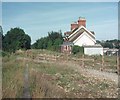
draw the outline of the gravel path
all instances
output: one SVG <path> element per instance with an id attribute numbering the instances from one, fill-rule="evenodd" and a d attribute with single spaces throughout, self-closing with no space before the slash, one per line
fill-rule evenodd
<path id="1" fill-rule="evenodd" d="M 111 81 L 112 81 L 116 84 L 118 84 L 118 74 L 114 73 L 106 72 L 98 70 L 93 69 L 81 68 L 80 67 L 80 72 L 84 74 L 89 77 L 92 77 L 100 79 L 105 79 Z"/>
<path id="2" fill-rule="evenodd" d="M 85 68 L 85 67 L 82 67 L 79 64 L 74 64 L 75 63 L 70 62 L 66 64 L 69 65 L 71 68 L 75 69 L 76 71 L 79 71 L 80 73 L 83 74 L 84 76 L 86 76 L 86 77 L 93 77 L 98 79 L 102 79 L 102 80 L 105 79 L 109 81 L 111 81 L 114 82 L 117 86 L 118 84 L 120 77 L 118 77 L 118 74 L 117 73 L 107 72 L 106 71 L 100 71 L 101 70 L 91 69 L 91 68 Z M 119 78 L 119 79 L 118 78 Z"/>

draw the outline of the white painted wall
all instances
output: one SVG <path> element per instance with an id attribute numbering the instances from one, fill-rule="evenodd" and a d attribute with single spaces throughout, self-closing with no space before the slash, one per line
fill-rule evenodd
<path id="1" fill-rule="evenodd" d="M 94 47 L 89 48 L 91 47 L 84 47 L 84 54 L 89 55 L 103 55 L 103 48 L 101 47 L 102 48 L 98 47 L 100 48 L 96 47 L 92 48 Z"/>
<path id="2" fill-rule="evenodd" d="M 73 40 L 74 45 L 82 46 L 85 45 L 95 45 L 96 41 L 96 40 L 91 38 L 88 34 L 89 33 L 83 32 L 83 34 L 78 37 L 74 42 Z"/>

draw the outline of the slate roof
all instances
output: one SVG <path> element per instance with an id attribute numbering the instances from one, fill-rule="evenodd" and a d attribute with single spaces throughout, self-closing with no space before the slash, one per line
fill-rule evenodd
<path id="1" fill-rule="evenodd" d="M 92 48 L 96 48 L 94 47 L 99 48 L 103 48 L 100 44 L 96 44 L 94 45 L 83 45 L 83 47 Z"/>
<path id="2" fill-rule="evenodd" d="M 74 29 L 71 34 L 72 34 L 74 35 L 69 38 L 68 36 L 70 42 L 72 42 L 78 38 L 84 31 L 90 35 L 93 39 L 95 39 L 94 35 L 93 37 L 94 33 L 90 33 L 83 28 L 82 28 L 74 34 L 73 33 L 78 29 L 77 27 L 75 31 Z"/>
<path id="3" fill-rule="evenodd" d="M 71 46 L 75 45 L 71 42 L 62 42 L 64 43 L 60 46 L 68 46 L 66 45 Z"/>

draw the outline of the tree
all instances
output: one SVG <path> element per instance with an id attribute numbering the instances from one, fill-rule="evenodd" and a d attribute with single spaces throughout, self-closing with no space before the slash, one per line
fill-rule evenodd
<path id="1" fill-rule="evenodd" d="M 52 50 L 52 46 L 53 44 L 52 40 L 49 40 L 48 45 L 47 43 L 48 47 L 46 47 L 50 50 Z"/>
<path id="2" fill-rule="evenodd" d="M 55 51 L 59 51 L 61 49 L 59 48 L 60 46 L 63 42 L 62 32 L 61 31 L 57 32 L 55 32 L 51 31 L 53 32 L 48 32 L 48 36 L 44 37 L 41 38 L 36 41 L 32 46 L 33 48 L 38 49 L 46 49 Z"/>
<path id="3" fill-rule="evenodd" d="M 31 39 L 29 35 L 25 34 L 24 30 L 19 28 L 11 28 L 10 31 L 8 31 L 3 40 L 3 50 L 10 52 L 14 52 L 19 49 L 30 49 L 31 43 Z"/>
<path id="4" fill-rule="evenodd" d="M 2 49 L 2 41 L 4 37 L 3 34 L 2 26 L 0 26 L 0 49 Z"/>
<path id="5" fill-rule="evenodd" d="M 120 40 L 115 39 L 113 40 L 107 40 L 103 42 L 99 41 L 96 41 L 96 42 L 101 44 L 104 48 L 115 48 L 119 49 L 120 47 Z"/>
<path id="6" fill-rule="evenodd" d="M 60 45 L 64 42 L 59 38 L 55 40 L 54 43 L 54 50 L 56 51 L 60 51 Z"/>

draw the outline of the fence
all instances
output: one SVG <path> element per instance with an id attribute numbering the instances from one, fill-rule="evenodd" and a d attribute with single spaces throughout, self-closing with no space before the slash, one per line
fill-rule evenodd
<path id="1" fill-rule="evenodd" d="M 32 59 L 41 60 L 45 60 L 50 62 L 53 61 L 59 61 L 63 62 L 61 61 L 67 61 L 65 62 L 71 61 L 75 63 L 77 63 L 82 67 L 90 67 L 96 69 L 98 69 L 102 71 L 117 72 L 118 69 L 119 71 L 119 57 L 117 56 L 103 56 L 105 55 L 101 56 L 93 56 L 81 55 L 80 57 L 76 57 L 66 54 L 57 55 L 43 54 L 43 53 L 35 55 L 31 52 L 30 52 L 26 54 L 28 56 L 32 58 Z"/>

